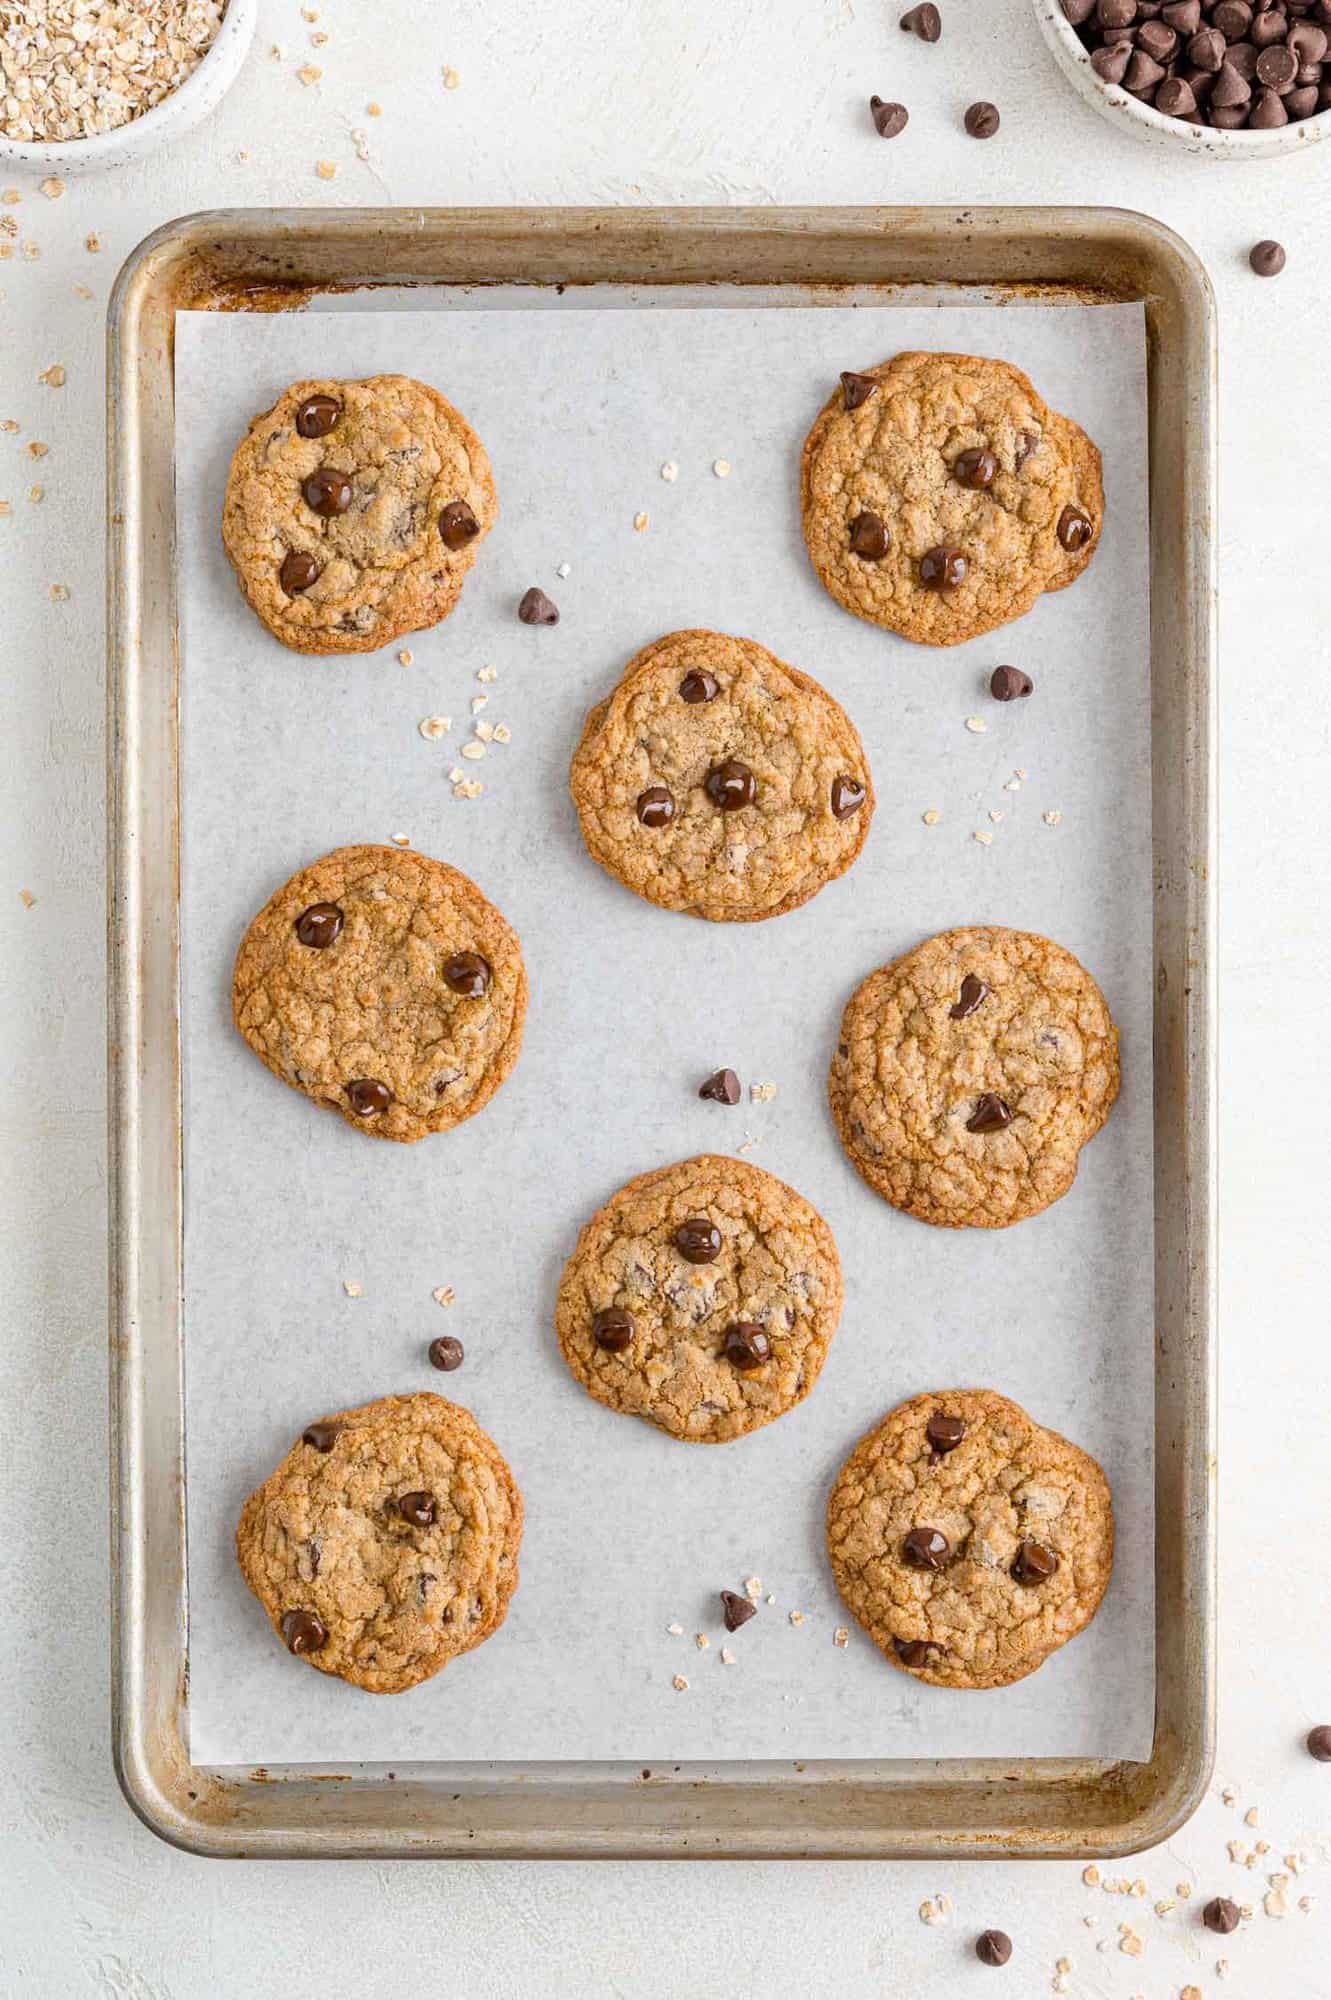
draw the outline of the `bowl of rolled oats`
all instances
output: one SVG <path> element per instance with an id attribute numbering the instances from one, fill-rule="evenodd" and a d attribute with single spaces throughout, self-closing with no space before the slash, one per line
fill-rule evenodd
<path id="1" fill-rule="evenodd" d="M 117 166 L 142 157 L 193 126 L 214 110 L 242 67 L 255 31 L 258 0 L 0 0 L 0 161 L 41 168 L 86 169 Z"/>

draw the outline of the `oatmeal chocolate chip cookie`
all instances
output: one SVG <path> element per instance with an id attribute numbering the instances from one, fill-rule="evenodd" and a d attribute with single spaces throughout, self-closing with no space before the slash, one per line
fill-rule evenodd
<path id="1" fill-rule="evenodd" d="M 872 783 L 860 737 L 844 711 L 819 684 L 752 641 L 700 629 L 675 632 L 653 643 L 630 660 L 614 693 L 590 712 L 571 765 L 570 784 L 587 846 L 594 859 L 640 896 L 667 908 L 715 921 L 755 921 L 794 910 L 851 866 L 864 842 L 875 805 Z"/>
<path id="2" fill-rule="evenodd" d="M 868 976 L 846 1006 L 829 1080 L 830 1105 L 844 1146 L 859 1174 L 887 1201 L 926 1222 L 949 1227 L 1003 1227 L 1037 1213 L 1065 1193 L 1075 1177 L 1080 1149 L 1101 1128 L 1119 1091 L 1118 1033 L 1096 982 L 1070 953 L 1042 936 L 994 926 L 946 931 Z"/>
<path id="3" fill-rule="evenodd" d="M 644 1418 L 684 1440 L 714 1443 L 745 1435 L 782 1415 L 810 1393 L 841 1315 L 842 1283 L 837 1249 L 828 1226 L 805 1199 L 771 1175 L 735 1158 L 705 1155 L 647 1173 L 624 1186 L 584 1227 L 560 1282 L 555 1319 L 564 1359 L 591 1396 L 617 1411 Z"/>
<path id="4" fill-rule="evenodd" d="M 503 1622 L 518 1581 L 517 1561 L 523 1522 L 523 1500 L 501 1452 L 467 1410 L 431 1392 L 382 1398 L 312 1422 L 272 1475 L 247 1499 L 236 1531 L 240 1569 L 289 1651 L 371 1693 L 396 1693 L 422 1682 L 492 1635 Z"/>
<path id="5" fill-rule="evenodd" d="M 388 847 L 358 846 L 336 850 L 290 878 L 252 922 L 237 952 L 232 994 L 235 1025 L 273 1074 L 344 1116 L 355 1128 L 381 1138 L 410 1142 L 459 1124 L 482 1108 L 510 1073 L 519 1053 L 528 987 L 518 939 L 503 918 L 466 876 L 441 861 Z"/>
<path id="6" fill-rule="evenodd" d="M 232 460 L 223 509 L 223 542 L 245 596 L 273 636 L 296 651 L 315 655 L 372 651 L 409 632 L 438 623 L 452 612 L 481 540 L 497 520 L 497 502 L 487 453 L 466 421 L 436 390 L 405 376 L 386 375 L 359 381 L 303 381 L 289 387 L 271 409 L 255 418 Z"/>
<path id="7" fill-rule="evenodd" d="M 1037 1424 L 1016 1404 L 992 1391 L 975 1389 L 918 1395 L 893 1410 L 857 1445 L 836 1479 L 827 1508 L 827 1546 L 837 1585 L 846 1604 L 890 1662 L 935 1686 L 971 1689 L 1000 1687 L 1022 1679 L 1091 1621 L 1104 1595 L 1112 1569 L 1114 1532 L 1110 1488 L 1098 1463 L 1062 1436 Z"/>
<path id="8" fill-rule="evenodd" d="M 848 373 L 813 425 L 803 449 L 801 478 L 804 537 L 816 571 L 829 592 L 856 615 L 921 643 L 946 646 L 972 638 L 1024 614 L 1044 590 L 1063 588 L 1087 565 L 1098 539 L 1104 508 L 1099 451 L 1075 424 L 1048 409 L 1021 371 L 1002 361 L 942 353 L 904 353 L 866 372 Z"/>

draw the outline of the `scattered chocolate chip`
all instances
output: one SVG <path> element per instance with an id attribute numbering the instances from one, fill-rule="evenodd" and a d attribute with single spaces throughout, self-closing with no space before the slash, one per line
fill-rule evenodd
<path id="1" fill-rule="evenodd" d="M 858 514 L 851 522 L 849 533 L 849 548 L 851 553 L 869 561 L 881 560 L 890 546 L 890 535 L 880 516 L 874 512 L 867 510 Z"/>
<path id="2" fill-rule="evenodd" d="M 295 419 L 296 430 L 301 437 L 307 439 L 321 438 L 333 430 L 340 418 L 342 411 L 341 406 L 333 397 L 320 393 L 309 398 L 297 408 Z"/>
<path id="3" fill-rule="evenodd" d="M 281 1621 L 281 1635 L 289 1651 L 295 1655 L 303 1655 L 320 1649 L 327 1643 L 328 1633 L 322 1621 L 315 1612 L 303 1608 L 289 1610 L 283 1614 Z"/>
<path id="4" fill-rule="evenodd" d="M 596 1345 L 608 1353 L 622 1353 L 630 1347 L 635 1331 L 635 1322 L 632 1314 L 624 1308 L 613 1307 L 602 1310 L 595 1315 L 592 1322 L 592 1334 Z"/>
<path id="5" fill-rule="evenodd" d="M 1058 1556 L 1051 1550 L 1034 1540 L 1026 1539 L 1021 1542 L 1011 1567 L 1011 1573 L 1015 1581 L 1026 1586 L 1034 1586 L 1046 1581 L 1055 1574 L 1059 1566 Z"/>
<path id="6" fill-rule="evenodd" d="M 943 592 L 956 588 L 965 578 L 968 568 L 967 559 L 960 550 L 941 544 L 930 549 L 920 558 L 919 573 L 921 585 L 927 589 Z"/>
<path id="7" fill-rule="evenodd" d="M 946 1536 L 936 1528 L 928 1526 L 916 1526 L 907 1533 L 902 1543 L 902 1558 L 910 1567 L 938 1571 L 943 1568 L 951 1553 L 951 1546 Z"/>
<path id="8" fill-rule="evenodd" d="M 879 385 L 875 377 L 842 370 L 840 377 L 843 394 L 844 410 L 851 412 L 860 407 L 875 393 Z M 874 99 L 870 103 L 879 104 L 882 100 Z"/>
<path id="9" fill-rule="evenodd" d="M 674 1236 L 675 1246 L 687 1262 L 700 1265 L 713 1262 L 720 1254 L 722 1246 L 721 1233 L 705 1215 L 686 1218 L 676 1230 Z"/>
<path id="10" fill-rule="evenodd" d="M 321 566 L 313 555 L 305 551 L 289 550 L 282 561 L 279 572 L 279 582 L 282 589 L 289 597 L 300 594 L 309 589 L 321 574 Z"/>
<path id="11" fill-rule="evenodd" d="M 415 1526 L 426 1527 L 434 1523 L 436 1512 L 436 1500 L 434 1495 L 426 1491 L 413 1491 L 401 1496 L 396 1503 L 396 1510 L 402 1519 Z"/>
<path id="12" fill-rule="evenodd" d="M 991 486 L 998 470 L 998 460 L 993 452 L 982 448 L 972 448 L 962 451 L 954 461 L 951 469 L 953 478 L 964 487 L 975 490 L 983 490 Z"/>
<path id="13" fill-rule="evenodd" d="M 428 1358 L 431 1365 L 442 1372 L 453 1372 L 462 1365 L 465 1355 L 462 1341 L 452 1336 L 439 1336 L 430 1341 L 428 1349 Z"/>
<path id="14" fill-rule="evenodd" d="M 353 495 L 352 481 L 345 473 L 330 467 L 320 467 L 302 482 L 302 492 L 306 505 L 316 514 L 326 519 L 344 514 L 351 505 Z"/>
<path id="15" fill-rule="evenodd" d="M 758 1608 L 750 1599 L 728 1590 L 722 1590 L 720 1594 L 724 1627 L 729 1632 L 735 1632 L 755 1616 Z"/>
<path id="16" fill-rule="evenodd" d="M 993 698 L 1001 702 L 1007 702 L 1030 695 L 1033 689 L 1033 681 L 1027 673 L 1010 665 L 1001 665 L 994 670 L 990 680 L 990 692 Z"/>
<path id="17" fill-rule="evenodd" d="M 1093 71 L 1106 84 L 1118 84 L 1166 116 L 1227 131 L 1243 129 L 1273 130 L 1331 107 L 1331 86 L 1323 74 L 1331 22 L 1331 0 L 1156 0 L 1063 0 L 1063 10 L 1089 55 Z"/>
<path id="18" fill-rule="evenodd" d="M 446 547 L 455 551 L 468 545 L 480 533 L 480 524 L 473 510 L 467 502 L 459 499 L 446 504 L 439 516 L 439 530 Z"/>
<path id="19" fill-rule="evenodd" d="M 934 1452 L 943 1457 L 959 1446 L 965 1437 L 966 1427 L 964 1418 L 936 1410 L 930 1417 L 926 1426 L 926 1437 Z"/>
<path id="20" fill-rule="evenodd" d="M 464 951 L 451 956 L 442 966 L 442 978 L 451 991 L 465 998 L 480 998 L 491 985 L 492 973 L 489 963 L 477 953 Z"/>
<path id="21" fill-rule="evenodd" d="M 331 1451 L 334 1442 L 339 1433 L 340 1426 L 327 1422 L 319 1421 L 309 1425 L 302 1434 L 302 1442 L 323 1453 Z"/>
<path id="22" fill-rule="evenodd" d="M 770 1340 L 765 1330 L 755 1322 L 742 1321 L 731 1324 L 725 1331 L 722 1340 L 722 1353 L 740 1372 L 749 1372 L 762 1366 L 771 1358 L 772 1350 Z"/>
<path id="23" fill-rule="evenodd" d="M 1067 552 L 1078 552 L 1090 542 L 1094 533 L 1093 524 L 1085 512 L 1075 505 L 1066 505 L 1060 514 L 1056 530 L 1058 542 Z"/>
<path id="24" fill-rule="evenodd" d="M 963 977 L 958 999 L 949 1010 L 949 1018 L 956 1020 L 965 1019 L 975 1012 L 987 996 L 990 990 L 988 985 L 975 974 L 969 973 Z"/>
<path id="25" fill-rule="evenodd" d="M 652 830 L 658 830 L 670 824 L 675 816 L 676 809 L 673 797 L 667 788 L 656 786 L 645 789 L 639 796 L 636 803 L 636 814 L 641 824 Z"/>
<path id="26" fill-rule="evenodd" d="M 307 907 L 296 919 L 294 927 L 298 941 L 304 946 L 321 950 L 330 947 L 341 933 L 344 925 L 344 914 L 336 904 L 321 902 Z"/>
<path id="27" fill-rule="evenodd" d="M 1309 1755 L 1319 1762 L 1331 1762 L 1331 1725 L 1318 1725 L 1311 1730 L 1305 1740 L 1305 1746 Z"/>
<path id="28" fill-rule="evenodd" d="M 866 796 L 865 786 L 853 777 L 841 773 L 832 781 L 830 803 L 833 816 L 839 821 L 843 821 L 855 814 L 864 804 Z"/>
<path id="29" fill-rule="evenodd" d="M 1000 115 L 993 103 L 981 100 L 970 105 L 964 115 L 964 128 L 968 135 L 977 139 L 989 139 L 999 131 Z"/>
<path id="30" fill-rule="evenodd" d="M 994 1093 L 982 1093 L 977 1101 L 976 1108 L 965 1126 L 968 1131 L 978 1134 L 987 1134 L 1003 1129 L 1012 1122 L 1013 1114 L 1007 1103 Z"/>
<path id="31" fill-rule="evenodd" d="M 1281 244 L 1271 239 L 1264 239 L 1253 246 L 1249 254 L 1249 264 L 1255 274 L 1262 277 L 1278 275 L 1284 269 L 1286 262 L 1286 252 Z"/>
<path id="32" fill-rule="evenodd" d="M 719 683 L 711 673 L 703 669 L 690 669 L 679 684 L 678 693 L 684 702 L 691 705 L 707 704 L 714 700 L 719 692 Z"/>
<path id="33" fill-rule="evenodd" d="M 557 607 L 544 591 L 534 586 L 526 591 L 520 601 L 518 609 L 519 620 L 528 625 L 554 625 L 558 623 L 560 615 Z"/>
<path id="34" fill-rule="evenodd" d="M 382 1081 L 367 1079 L 357 1079 L 346 1084 L 346 1094 L 352 1109 L 358 1116 L 368 1117 L 381 1113 L 390 1107 L 393 1101 L 392 1093 Z"/>
<path id="35" fill-rule="evenodd" d="M 732 1069 L 722 1068 L 714 1072 L 700 1087 L 698 1094 L 701 1099 L 732 1106 L 740 1102 L 741 1088 L 737 1074 Z"/>
<path id="36" fill-rule="evenodd" d="M 753 773 L 747 766 L 737 760 L 729 759 L 711 770 L 703 783 L 710 801 L 722 812 L 728 813 L 753 805 L 757 795 L 757 783 Z"/>
<path id="37" fill-rule="evenodd" d="M 991 1929 L 983 1932 L 975 1941 L 975 1956 L 982 1964 L 993 1967 L 1003 1967 L 1009 1960 L 1012 1953 L 1012 1942 L 1007 1934 L 999 1930 Z"/>
<path id="38" fill-rule="evenodd" d="M 940 38 L 942 29 L 941 17 L 938 7 L 929 0 L 923 0 L 923 4 L 914 6 L 900 18 L 899 24 L 902 30 L 912 32 L 927 43 L 937 43 Z"/>
<path id="39" fill-rule="evenodd" d="M 881 138 L 890 139 L 900 135 L 908 123 L 909 115 L 907 108 L 898 102 L 888 102 L 873 94 L 869 102 L 871 114 L 876 131 Z"/>
<path id="40" fill-rule="evenodd" d="M 1241 1920 L 1241 1912 L 1238 1904 L 1228 1897 L 1216 1897 L 1207 1902 L 1202 1913 L 1202 1920 L 1207 1929 L 1221 1935 L 1229 1935 L 1237 1929 Z"/>
<path id="41" fill-rule="evenodd" d="M 931 1643 L 923 1640 L 908 1640 L 894 1637 L 893 1642 L 894 1650 L 904 1666 L 910 1669 L 921 1669 L 928 1663 L 929 1655 L 934 1649 Z"/>

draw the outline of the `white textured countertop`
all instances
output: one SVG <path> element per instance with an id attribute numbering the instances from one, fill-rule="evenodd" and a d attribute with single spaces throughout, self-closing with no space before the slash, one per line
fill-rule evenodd
<path id="1" fill-rule="evenodd" d="M 8 1528 L 0 1664 L 6 1757 L 0 1794 L 0 1992 L 181 2000 L 287 1992 L 766 1996 L 789 1985 L 815 1995 L 1078 1995 L 1171 2000 L 1191 1984 L 1210 2000 L 1331 1995 L 1331 1771 L 1302 1754 L 1302 1732 L 1331 1715 L 1325 1523 L 1331 1488 L 1323 1418 L 1331 1388 L 1325 1255 L 1331 938 L 1324 893 L 1330 706 L 1325 689 L 1327 549 L 1331 526 L 1326 379 L 1331 143 L 1298 158 L 1226 169 L 1141 148 L 1074 99 L 1047 56 L 1025 0 L 943 0 L 944 40 L 933 48 L 901 35 L 882 0 L 567 0 L 558 10 L 477 0 L 323 0 L 313 28 L 294 0 L 266 0 L 247 70 L 217 118 L 155 162 L 108 179 L 73 180 L 55 202 L 9 171 L 22 248 L 0 266 L 0 416 L 22 427 L 0 437 L 0 560 L 7 771 L 0 793 L 0 961 L 4 968 L 4 1351 L 0 1438 Z M 878 202 L 1111 203 L 1156 214 L 1190 240 L 1212 272 L 1222 325 L 1222 1648 L 1220 1747 L 1215 1794 L 1170 1845 L 1120 1871 L 1149 1885 L 1144 1901 L 1086 1888 L 1073 1864 L 314 1865 L 205 1863 L 166 1849 L 133 1820 L 116 1791 L 107 1744 L 104 1196 L 102 495 L 104 306 L 116 268 L 147 230 L 189 209 L 253 203 Z M 1253 1903 L 1254 1920 L 1223 1942 L 1199 1927 L 1200 1902 L 1219 1892 Z M 864 104 L 873 90 L 910 106 L 908 132 L 890 144 L 875 139 Z M 1011 1932 L 1016 1955 L 1002 1973 L 977 1965 L 969 1941 L 986 1924 Z M 991 143 L 966 139 L 959 114 L 977 96 L 998 103 L 1004 126 Z M 1289 268 L 1273 282 L 1250 276 L 1246 250 L 1265 235 L 1286 243 Z M 1280 1917 L 1263 1913 L 1268 1878 L 1291 1853 L 1306 1857 Z M 1250 1871 L 1228 1859 L 1228 1841 L 1270 1844 Z M 942 1893 L 952 1908 L 931 1925 L 920 1907 Z M 370 160 L 357 160 L 352 128 L 368 131 Z M 1191 1904 L 1156 1914 L 1188 1882 Z M 63 388 L 37 379 L 58 362 Z"/>

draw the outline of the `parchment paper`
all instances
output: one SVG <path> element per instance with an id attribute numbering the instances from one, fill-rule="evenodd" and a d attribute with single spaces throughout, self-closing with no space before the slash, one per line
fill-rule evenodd
<path id="1" fill-rule="evenodd" d="M 191 1750 L 196 1761 L 856 1758 L 890 1755 L 1147 1754 L 1153 1702 L 1151 889 L 1144 336 L 1139 307 L 586 307 L 551 295 L 521 311 L 444 296 L 437 310 L 178 316 L 176 358 L 183 726 L 182 772 Z M 1108 501 L 1104 542 L 1084 579 L 1003 631 L 947 652 L 913 647 L 845 615 L 815 582 L 799 536 L 797 451 L 836 374 L 917 345 L 1006 356 L 1102 445 Z M 1003 1232 L 934 1230 L 890 1210 L 850 1170 L 824 1107 L 825 1072 L 844 1000 L 868 970 L 941 927 L 981 921 L 1039 929 L 1073 949 L 1099 978 L 1122 1030 L 1123 1094 L 1069 1195 L 1044 1215 Z M 582 849 L 565 776 L 582 717 L 644 642 L 694 623 L 753 636 L 825 683 L 861 728 L 880 798 L 872 835 L 854 871 L 796 913 L 758 925 L 713 926 L 648 907 L 601 872 Z M 1096 1454 L 1113 1482 L 1119 1541 L 1111 1590 L 1091 1630 L 1011 1690 L 962 1694 L 923 1688 L 888 1666 L 839 1605 L 822 1550 L 826 1489 L 851 1445 L 894 1403 L 922 1388 L 993 1385 Z M 269 1077 L 229 1023 L 231 960 L 248 920 L 289 873 L 330 848 L 399 834 L 472 874 L 520 932 L 533 988 L 524 1051 L 506 1088 L 464 1128 L 406 1148 L 370 1142 Z M 388 1393 L 430 1387 L 468 1404 L 508 1456 L 528 1503 L 521 1585 L 503 1631 L 427 1685 L 395 1698 L 370 1697 L 287 1658 L 236 1570 L 231 1541 L 239 1506 L 313 1415 Z M 804 1406 L 752 1437 L 720 1447 L 687 1446 L 595 1405 L 564 1370 L 550 1324 L 556 1279 L 581 1223 L 623 1180 L 660 1163 L 753 1140 L 747 1157 L 803 1190 L 832 1224 L 846 1271 L 846 1311 L 820 1382 Z M 249 422 L 292 378 L 394 370 L 434 382 L 465 412 L 491 451 L 503 512 L 449 621 L 376 654 L 321 662 L 279 648 L 242 604 L 221 548 L 218 524 L 229 455 Z M 448 782 L 480 693 L 513 741 L 462 767 L 484 796 L 460 802 Z M 697 1084 L 720 1063 L 778 1087 L 773 1101 L 729 1109 L 697 1099 Z M 756 1574 L 776 1601 L 727 1641 L 715 1593 Z M 1001 707 L 985 691 L 1000 661 L 1033 674 L 1034 697 Z M 521 627 L 515 602 L 535 582 L 562 607 L 557 629 Z M 466 1343 L 465 1367 L 445 1378 L 426 1365 L 427 1341 L 447 1331 Z M 451 714 L 451 736 L 424 741 L 419 719 Z"/>

